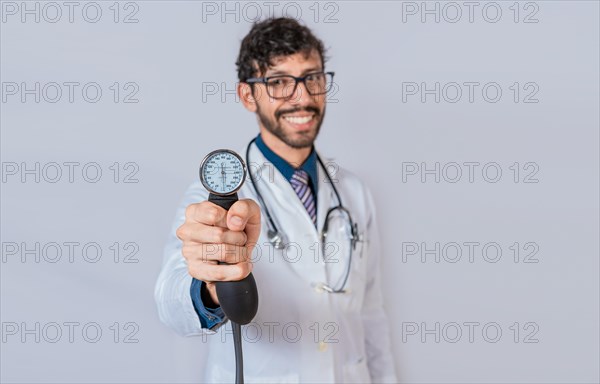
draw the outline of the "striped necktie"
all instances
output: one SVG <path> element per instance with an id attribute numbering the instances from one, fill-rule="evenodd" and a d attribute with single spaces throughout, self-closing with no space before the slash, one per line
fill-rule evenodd
<path id="1" fill-rule="evenodd" d="M 309 184 L 309 177 L 306 171 L 300 169 L 295 171 L 290 181 L 291 185 L 298 196 L 303 205 L 307 211 L 314 224 L 316 225 L 316 206 L 314 196 Z"/>

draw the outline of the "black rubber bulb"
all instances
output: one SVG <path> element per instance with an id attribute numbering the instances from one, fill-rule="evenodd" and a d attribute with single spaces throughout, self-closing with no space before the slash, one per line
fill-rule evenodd
<path id="1" fill-rule="evenodd" d="M 215 282 L 216 290 L 219 302 L 222 309 L 226 316 L 232 321 L 238 324 L 243 325 L 250 323 L 257 313 L 258 305 L 258 294 L 255 280 L 251 272 L 247 277 L 238 281 L 231 281 Z M 210 193 L 208 201 L 218 205 L 227 210 L 238 200 L 237 193 L 226 196 L 220 196 Z"/>

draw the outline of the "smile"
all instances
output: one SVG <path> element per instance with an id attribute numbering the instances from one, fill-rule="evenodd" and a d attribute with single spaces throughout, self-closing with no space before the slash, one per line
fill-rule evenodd
<path id="1" fill-rule="evenodd" d="M 284 119 L 289 122 L 295 124 L 305 124 L 312 120 L 314 116 L 315 115 L 309 115 L 307 116 L 284 116 Z"/>

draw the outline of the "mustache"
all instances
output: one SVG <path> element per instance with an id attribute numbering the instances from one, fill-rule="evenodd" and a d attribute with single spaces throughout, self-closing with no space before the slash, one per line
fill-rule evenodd
<path id="1" fill-rule="evenodd" d="M 307 107 L 302 107 L 294 108 L 290 109 L 280 110 L 275 113 L 275 117 L 278 119 L 284 114 L 299 112 L 303 111 L 316 113 L 315 114 L 316 116 L 320 115 L 320 111 L 317 107 L 311 106 L 305 106 Z"/>

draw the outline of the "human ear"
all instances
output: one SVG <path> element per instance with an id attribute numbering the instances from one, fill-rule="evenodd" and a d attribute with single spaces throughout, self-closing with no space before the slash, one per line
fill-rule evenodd
<path id="1" fill-rule="evenodd" d="M 248 111 L 252 112 L 256 112 L 257 108 L 257 100 L 254 95 L 252 87 L 249 83 L 240 82 L 237 87 L 237 91 L 238 95 L 244 106 Z"/>

